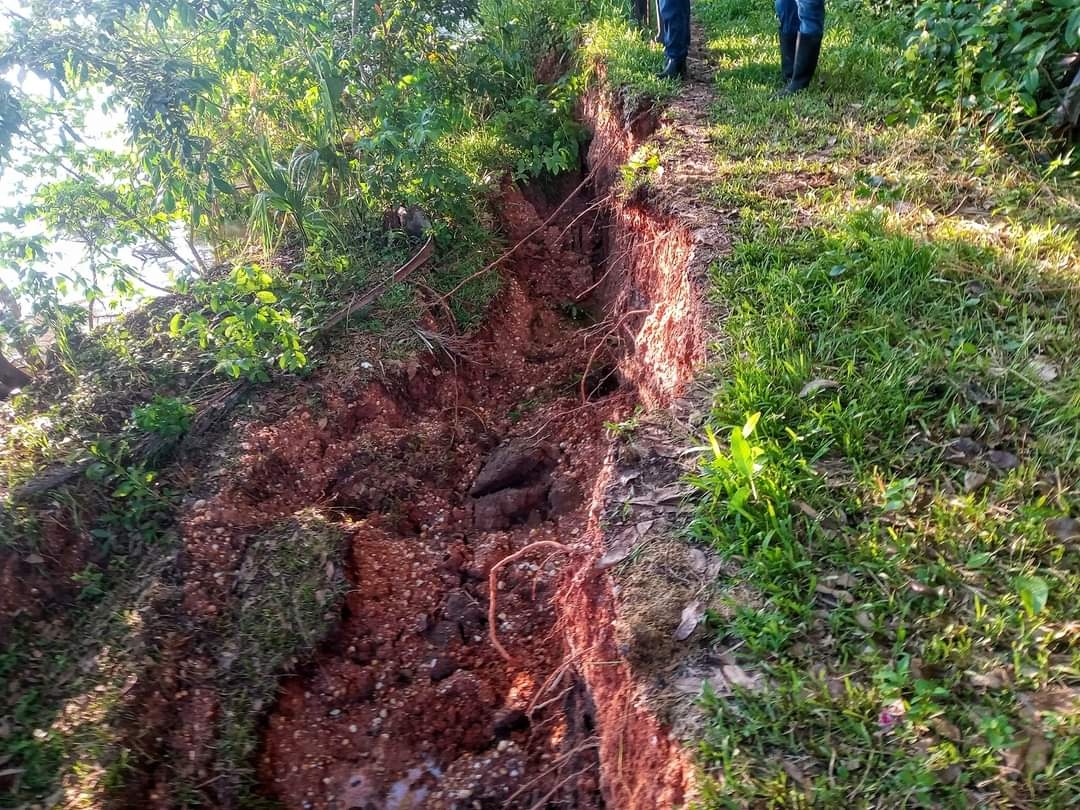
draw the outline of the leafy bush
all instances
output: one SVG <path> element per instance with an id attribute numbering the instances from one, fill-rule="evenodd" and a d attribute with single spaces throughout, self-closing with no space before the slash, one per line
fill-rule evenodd
<path id="1" fill-rule="evenodd" d="M 1060 102 L 1070 68 L 1067 57 L 1080 49 L 1080 7 L 1075 0 L 997 0 L 989 3 L 931 0 L 919 4 L 914 15 L 914 31 L 909 36 L 902 60 L 902 79 L 898 87 L 910 96 L 910 109 L 920 113 L 925 106 L 951 111 L 958 124 L 981 126 L 989 134 L 1012 142 L 1037 132 L 1035 125 L 1052 112 Z"/>
<path id="2" fill-rule="evenodd" d="M 165 438 L 174 438 L 182 436 L 189 428 L 196 409 L 178 398 L 157 396 L 150 402 L 133 410 L 133 418 L 136 426 L 143 430 L 157 434 Z"/>
<path id="3" fill-rule="evenodd" d="M 170 332 L 175 337 L 184 336 L 195 339 L 201 349 L 214 348 L 217 359 L 217 370 L 233 378 L 244 377 L 253 380 L 266 380 L 266 367 L 275 364 L 285 370 L 300 370 L 306 363 L 294 313 L 278 304 L 280 287 L 272 276 L 257 264 L 240 264 L 223 280 L 196 283 L 193 291 L 198 299 L 206 301 L 210 316 L 200 311 L 176 314 L 170 324 Z"/>

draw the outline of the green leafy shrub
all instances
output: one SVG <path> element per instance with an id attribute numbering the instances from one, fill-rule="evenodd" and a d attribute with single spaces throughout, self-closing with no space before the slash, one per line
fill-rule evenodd
<path id="1" fill-rule="evenodd" d="M 909 96 L 909 108 L 916 113 L 928 108 L 951 111 L 958 124 L 979 126 L 989 134 L 1012 142 L 1039 131 L 1036 125 L 1059 105 L 1069 68 L 1067 57 L 1080 49 L 1080 7 L 1075 0 L 999 0 L 990 3 L 931 0 L 919 4 L 914 14 L 914 29 L 908 38 L 901 63 L 902 79 L 897 88 Z"/>
<path id="2" fill-rule="evenodd" d="M 175 337 L 193 338 L 201 349 L 213 348 L 216 352 L 217 370 L 233 378 L 267 379 L 267 367 L 275 364 L 284 370 L 297 371 L 307 364 L 295 316 L 287 308 L 280 306 L 274 278 L 257 264 L 243 264 L 236 267 L 225 279 L 197 284 L 194 290 L 196 297 L 205 301 L 210 313 L 199 311 L 175 314 L 170 324 L 170 332 Z"/>
<path id="3" fill-rule="evenodd" d="M 189 429 L 195 410 L 192 406 L 177 398 L 157 396 L 150 402 L 133 410 L 133 419 L 137 427 L 143 430 L 157 434 L 165 438 L 177 438 Z"/>

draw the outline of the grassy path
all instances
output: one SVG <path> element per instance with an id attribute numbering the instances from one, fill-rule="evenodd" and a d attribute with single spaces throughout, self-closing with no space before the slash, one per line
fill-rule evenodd
<path id="1" fill-rule="evenodd" d="M 892 64 L 904 32 L 896 23 L 832 8 L 821 71 L 812 91 L 792 100 L 772 101 L 778 70 L 772 4 L 703 0 L 694 6 L 718 70 L 711 141 L 720 170 L 710 193 L 740 220 L 734 254 L 715 271 L 714 291 L 726 312 L 712 419 L 715 453 L 697 480 L 704 497 L 693 530 L 742 567 L 731 587 L 734 620 L 715 621 L 716 642 L 759 679 L 760 689 L 706 697 L 710 722 L 701 758 L 717 781 L 707 806 L 894 807 L 1065 807 L 1080 804 L 1080 294 L 1080 187 L 1048 183 L 992 149 L 958 141 L 931 124 L 893 121 Z"/>

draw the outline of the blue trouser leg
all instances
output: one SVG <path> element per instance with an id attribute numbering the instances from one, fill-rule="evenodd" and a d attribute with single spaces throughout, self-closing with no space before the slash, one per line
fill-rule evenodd
<path id="1" fill-rule="evenodd" d="M 660 15 L 664 28 L 664 40 L 665 52 L 667 59 L 677 63 L 685 61 L 688 53 L 690 40 L 690 0 L 659 0 Z"/>
<path id="2" fill-rule="evenodd" d="M 825 6 L 825 0 L 776 0 L 775 6 L 781 34 L 801 34 L 822 36 L 824 32 Z"/>

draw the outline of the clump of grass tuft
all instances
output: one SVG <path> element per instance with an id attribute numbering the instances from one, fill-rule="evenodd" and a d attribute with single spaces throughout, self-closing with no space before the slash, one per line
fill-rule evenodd
<path id="1" fill-rule="evenodd" d="M 641 105 L 666 102 L 677 94 L 677 85 L 670 80 L 660 79 L 656 75 L 662 65 L 662 49 L 648 40 L 643 32 L 632 25 L 621 15 L 607 14 L 585 25 L 582 57 L 587 67 L 604 71 L 604 85 L 621 94 L 626 110 L 636 110 Z"/>
<path id="2" fill-rule="evenodd" d="M 344 538 L 342 529 L 310 509 L 275 525 L 251 541 L 238 575 L 237 598 L 230 613 L 222 618 L 220 691 L 222 707 L 216 752 L 218 774 L 233 782 L 233 795 L 246 794 L 253 783 L 253 756 L 258 742 L 257 721 L 276 693 L 279 677 L 311 653 L 337 621 L 341 601 L 348 586 L 341 563 Z"/>

